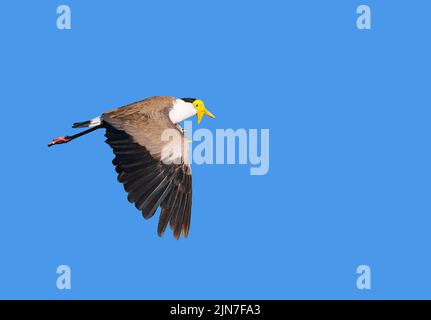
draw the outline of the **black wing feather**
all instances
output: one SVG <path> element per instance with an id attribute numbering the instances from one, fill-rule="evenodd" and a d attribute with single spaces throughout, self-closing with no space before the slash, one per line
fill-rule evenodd
<path id="1" fill-rule="evenodd" d="M 128 195 L 128 200 L 135 205 L 137 209 L 141 211 L 144 218 L 148 219 L 152 217 L 159 206 L 161 210 L 157 232 L 162 237 L 168 223 L 173 231 L 174 236 L 177 240 L 182 233 L 184 237 L 187 237 L 190 225 L 191 205 L 191 176 L 189 166 L 184 164 L 165 164 L 154 158 L 144 146 L 134 142 L 132 137 L 125 132 L 117 129 L 106 122 L 102 123 L 106 129 L 106 142 L 110 145 L 113 150 L 115 157 L 112 162 L 115 167 L 118 174 L 118 181 L 122 183 Z"/>

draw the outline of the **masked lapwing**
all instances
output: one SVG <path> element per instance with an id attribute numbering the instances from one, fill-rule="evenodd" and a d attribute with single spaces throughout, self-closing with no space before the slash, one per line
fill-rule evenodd
<path id="1" fill-rule="evenodd" d="M 115 156 L 113 163 L 118 174 L 118 181 L 122 183 L 128 195 L 128 200 L 140 210 L 145 219 L 151 218 L 160 206 L 161 209 L 158 225 L 158 235 L 162 236 L 168 224 L 171 228 L 176 239 L 182 234 L 187 237 L 190 225 L 192 198 L 192 181 L 190 164 L 188 158 L 188 142 L 179 123 L 184 120 L 196 115 L 199 124 L 205 114 L 211 117 L 216 118 L 206 108 L 202 100 L 191 98 L 178 98 L 163 96 L 153 97 L 109 111 L 92 120 L 72 124 L 74 128 L 90 128 L 75 135 L 56 138 L 47 146 L 67 143 L 81 136 L 102 128 L 106 130 L 106 141 L 113 150 Z"/>

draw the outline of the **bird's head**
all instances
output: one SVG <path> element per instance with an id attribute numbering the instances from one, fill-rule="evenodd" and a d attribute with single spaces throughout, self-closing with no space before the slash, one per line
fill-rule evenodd
<path id="1" fill-rule="evenodd" d="M 191 98 L 183 98 L 182 100 L 184 101 L 192 104 L 196 111 L 196 115 L 197 117 L 198 123 L 200 123 L 203 117 L 203 115 L 207 115 L 212 118 L 216 118 L 215 117 L 210 111 L 209 112 L 206 108 L 203 101 L 199 99 Z"/>

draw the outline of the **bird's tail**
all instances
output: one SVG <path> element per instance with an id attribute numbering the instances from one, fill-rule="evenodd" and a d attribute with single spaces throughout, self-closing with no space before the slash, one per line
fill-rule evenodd
<path id="1" fill-rule="evenodd" d="M 100 117 L 98 117 L 87 121 L 74 123 L 72 126 L 74 128 L 90 128 L 74 135 L 70 136 L 63 136 L 53 139 L 48 145 L 48 147 L 50 147 L 57 144 L 62 144 L 67 143 L 79 137 L 87 134 L 95 130 L 103 127 L 102 121 Z"/>
<path id="2" fill-rule="evenodd" d="M 93 127 L 98 126 L 101 124 L 101 120 L 100 116 L 95 118 L 94 119 L 82 122 L 79 122 L 73 123 L 72 128 L 80 128 Z"/>

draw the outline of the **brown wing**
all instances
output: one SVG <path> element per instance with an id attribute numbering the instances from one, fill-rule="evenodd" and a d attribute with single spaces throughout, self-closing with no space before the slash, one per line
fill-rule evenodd
<path id="1" fill-rule="evenodd" d="M 116 167 L 118 178 L 128 193 L 128 200 L 135 204 L 136 208 L 142 212 L 144 218 L 148 219 L 153 216 L 159 206 L 161 211 L 158 227 L 159 236 L 163 235 L 167 225 L 169 224 L 177 240 L 182 233 L 185 238 L 189 233 L 192 197 L 192 186 L 191 169 L 188 162 L 188 147 L 183 135 L 168 119 L 162 111 L 156 111 L 131 113 L 122 117 L 111 118 L 105 115 L 103 124 L 106 129 L 106 141 L 111 147 L 115 155 L 113 163 Z M 176 135 L 177 139 L 165 140 L 161 139 L 163 133 L 167 128 Z"/>
<path id="2" fill-rule="evenodd" d="M 167 108 L 172 106 L 176 99 L 175 97 L 165 96 L 156 96 L 148 98 L 143 100 L 135 102 L 107 112 L 105 114 L 110 116 L 112 118 L 118 117 L 122 118 L 130 114 L 137 112 L 144 111 L 144 112 L 159 111 Z"/>
<path id="3" fill-rule="evenodd" d="M 102 115 L 102 120 L 118 130 L 122 130 L 132 137 L 133 141 L 146 148 L 155 159 L 164 160 L 162 153 L 166 155 L 170 152 L 176 151 L 177 155 L 176 159 L 180 164 L 182 152 L 178 149 L 183 145 L 183 135 L 170 120 L 168 114 L 174 98 L 168 97 L 154 97 L 132 104 L 128 105 Z M 174 139 L 173 143 L 169 142 Z"/>

